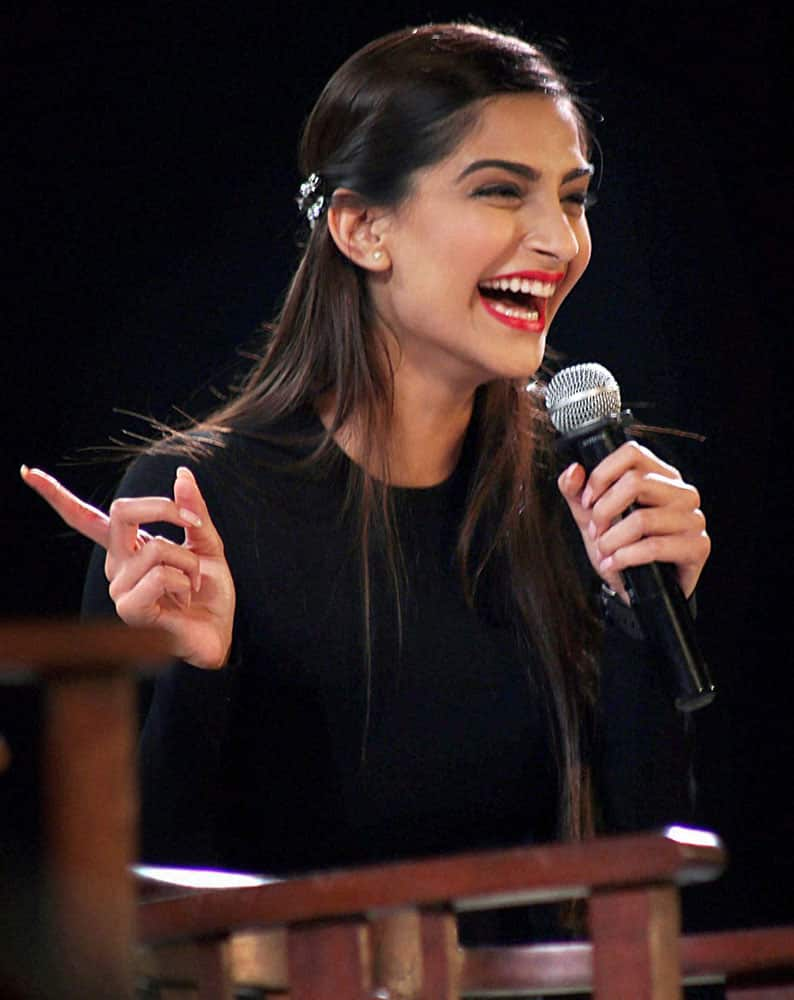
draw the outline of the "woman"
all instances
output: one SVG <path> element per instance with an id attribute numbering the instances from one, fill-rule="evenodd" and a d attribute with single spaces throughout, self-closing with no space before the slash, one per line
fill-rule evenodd
<path id="1" fill-rule="evenodd" d="M 583 115 L 566 83 L 543 54 L 523 41 L 469 25 L 451 24 L 395 32 L 357 52 L 330 80 L 307 122 L 301 149 L 301 209 L 310 227 L 302 257 L 266 351 L 233 400 L 188 433 L 171 435 L 131 465 L 108 516 L 89 507 L 41 472 L 24 469 L 24 478 L 69 523 L 106 550 L 91 563 L 86 600 L 90 612 L 109 607 L 130 624 L 159 624 L 171 632 L 181 661 L 157 684 L 142 740 L 143 855 L 153 861 L 281 871 L 587 834 L 683 819 L 687 804 L 687 737 L 649 649 L 608 620 L 602 634 L 592 590 L 602 582 L 625 601 L 619 570 L 658 559 L 675 564 L 684 594 L 692 594 L 710 547 L 696 490 L 643 446 L 625 444 L 587 476 L 577 464 L 557 475 L 542 393 L 526 387 L 542 364 L 550 323 L 588 264 L 589 138 Z"/>

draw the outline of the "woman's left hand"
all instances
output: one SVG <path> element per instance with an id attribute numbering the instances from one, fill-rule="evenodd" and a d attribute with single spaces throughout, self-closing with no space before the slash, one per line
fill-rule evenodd
<path id="1" fill-rule="evenodd" d="M 692 594 L 711 548 L 697 489 L 683 481 L 678 470 L 662 461 L 647 448 L 633 440 L 624 444 L 600 462 L 588 477 L 579 463 L 571 464 L 559 477 L 558 484 L 580 531 L 591 563 L 604 582 L 629 603 L 619 573 L 623 569 L 656 561 L 675 564 L 680 587 L 687 598 Z M 633 503 L 638 507 L 625 516 L 621 516 Z"/>

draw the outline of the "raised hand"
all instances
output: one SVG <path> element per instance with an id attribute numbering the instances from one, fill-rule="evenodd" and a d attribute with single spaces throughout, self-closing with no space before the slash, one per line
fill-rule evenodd
<path id="1" fill-rule="evenodd" d="M 177 469 L 172 499 L 164 497 L 122 498 L 115 500 L 107 514 L 85 503 L 47 473 L 22 466 L 22 479 L 52 507 L 69 526 L 106 549 L 105 569 L 110 595 L 120 619 L 131 625 L 157 625 L 169 631 L 175 638 L 175 654 L 185 661 L 202 668 L 219 668 L 226 663 L 230 650 L 235 604 L 235 589 L 220 538 L 192 472 L 184 466 Z M 185 529 L 185 541 L 180 545 L 142 530 L 140 524 L 167 522 Z"/>
<path id="2" fill-rule="evenodd" d="M 647 448 L 631 440 L 601 461 L 588 478 L 582 465 L 573 463 L 559 476 L 558 485 L 580 530 L 592 565 L 607 585 L 627 599 L 619 574 L 623 569 L 656 561 L 675 564 L 681 590 L 687 598 L 691 595 L 710 552 L 711 545 L 701 510 L 698 490 L 683 481 L 678 470 L 662 461 Z M 633 504 L 639 505 L 625 517 L 620 516 Z"/>

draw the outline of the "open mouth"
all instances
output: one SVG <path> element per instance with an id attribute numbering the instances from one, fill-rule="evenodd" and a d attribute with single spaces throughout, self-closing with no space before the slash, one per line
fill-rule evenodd
<path id="1" fill-rule="evenodd" d="M 520 324 L 543 324 L 545 320 L 546 302 L 554 292 L 562 275 L 534 276 L 513 274 L 487 279 L 479 284 L 478 289 L 488 311 Z"/>

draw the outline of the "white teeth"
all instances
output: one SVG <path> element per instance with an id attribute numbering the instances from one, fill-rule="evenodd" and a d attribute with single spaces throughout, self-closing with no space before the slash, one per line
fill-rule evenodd
<path id="1" fill-rule="evenodd" d="M 524 294 L 530 294 L 536 297 L 548 298 L 553 294 L 557 286 L 557 282 L 545 282 L 535 279 L 513 277 L 511 278 L 502 278 L 488 279 L 480 283 L 482 287 L 497 290 L 505 291 L 520 292 Z"/>
<path id="2" fill-rule="evenodd" d="M 509 307 L 498 301 L 490 303 L 492 309 L 497 312 L 511 318 L 515 318 L 527 321 L 536 321 L 540 318 L 537 310 L 526 310 L 513 307 Z"/>

